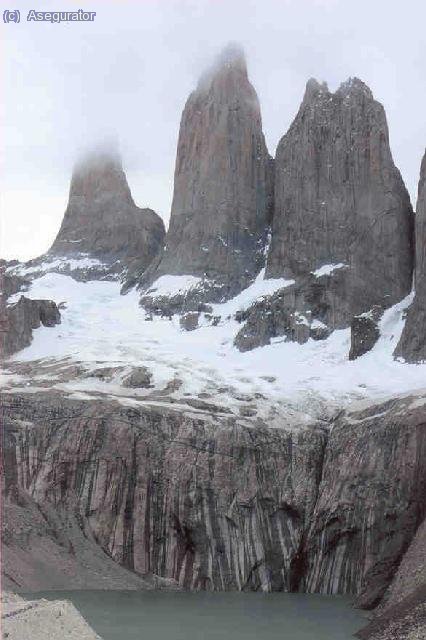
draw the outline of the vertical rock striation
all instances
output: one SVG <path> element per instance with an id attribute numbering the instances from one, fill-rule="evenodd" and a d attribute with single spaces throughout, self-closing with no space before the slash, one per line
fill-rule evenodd
<path id="1" fill-rule="evenodd" d="M 171 215 L 165 250 L 149 277 L 151 282 L 163 274 L 185 275 L 189 274 L 213 281 L 225 297 L 244 288 L 260 269 L 264 260 L 263 253 L 272 211 L 272 161 L 268 154 L 263 134 L 259 102 L 255 91 L 248 78 L 244 55 L 238 47 L 230 46 L 225 49 L 213 68 L 201 78 L 196 89 L 189 97 L 182 115 L 178 144 Z"/>
<path id="2" fill-rule="evenodd" d="M 292 590 L 299 569 L 299 554 L 305 530 L 314 507 L 326 437 L 321 427 L 301 428 L 298 432 L 245 425 L 229 417 L 209 415 L 201 412 L 188 414 L 160 407 L 124 407 L 111 400 L 86 402 L 67 399 L 61 394 L 3 395 L 5 480 L 6 496 L 18 489 L 27 493 L 44 511 L 67 512 L 78 519 L 86 536 L 97 541 L 107 554 L 121 565 L 139 574 L 155 574 L 177 581 L 182 587 L 198 590 Z"/>
<path id="3" fill-rule="evenodd" d="M 334 593 L 350 593 L 358 595 L 358 605 L 367 608 L 374 608 L 381 600 L 426 513 L 426 424 L 425 417 L 426 399 L 422 396 L 409 396 L 376 403 L 360 403 L 344 411 L 334 423 L 326 449 L 322 479 L 305 547 L 306 565 L 305 589 L 311 592 Z"/>
<path id="4" fill-rule="evenodd" d="M 49 392 L 2 394 L 2 411 L 4 418 L 4 488 L 9 506 L 13 496 L 18 495 L 20 509 L 27 510 L 26 504 L 71 523 L 67 534 L 77 541 L 76 522 L 84 536 L 119 564 L 140 575 L 155 574 L 192 590 L 285 590 L 358 595 L 358 604 L 371 609 L 381 600 L 426 513 L 426 397 L 419 395 L 354 406 L 338 416 L 329 435 L 318 425 L 273 429 L 226 415 L 143 404 L 126 407 L 109 398 L 86 401 L 66 397 L 63 392 Z M 20 553 L 15 535 L 5 536 L 4 558 L 13 578 L 13 565 L 22 566 L 22 577 L 28 574 L 29 557 L 24 548 Z M 11 517 L 17 508 L 8 508 L 5 525 L 10 535 L 15 529 Z M 45 575 L 57 576 L 44 554 Z M 421 547 L 413 561 L 421 562 Z M 51 531 L 46 545 L 52 546 Z M 40 541 L 31 543 L 46 548 Z M 85 546 L 86 558 L 91 544 Z"/>
<path id="5" fill-rule="evenodd" d="M 79 257 L 86 255 L 110 263 L 120 260 L 125 265 L 137 259 L 140 268 L 145 269 L 149 264 L 162 246 L 165 233 L 163 222 L 153 210 L 147 208 L 141 209 L 135 205 L 122 166 L 118 152 L 113 148 L 106 146 L 97 149 L 80 160 L 75 166 L 71 182 L 68 205 L 58 234 L 49 252 L 51 256 Z"/>
<path id="6" fill-rule="evenodd" d="M 275 207 L 271 245 L 267 261 L 267 277 L 305 278 L 325 265 L 345 265 L 340 274 L 344 273 L 345 278 L 335 295 L 343 301 L 340 312 L 337 303 L 332 320 L 335 326 L 348 325 L 352 316 L 370 310 L 374 305 L 391 306 L 410 292 L 413 264 L 413 216 L 408 194 L 391 155 L 385 112 L 364 83 L 355 78 L 346 82 L 333 94 L 326 86 L 311 79 L 307 84 L 305 95 L 298 113 L 289 130 L 279 143 L 275 161 Z"/>
<path id="7" fill-rule="evenodd" d="M 415 297 L 413 303 L 408 311 L 406 322 L 400 341 L 394 355 L 403 357 L 407 362 L 419 362 L 426 361 L 426 153 L 421 165 L 416 214 L 416 264 L 415 287 Z"/>

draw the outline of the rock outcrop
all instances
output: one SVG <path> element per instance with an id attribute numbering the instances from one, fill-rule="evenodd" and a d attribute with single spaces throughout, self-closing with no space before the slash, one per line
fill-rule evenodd
<path id="1" fill-rule="evenodd" d="M 426 153 L 421 165 L 416 214 L 416 259 L 415 292 L 414 300 L 408 311 L 405 326 L 399 343 L 395 352 L 396 356 L 401 357 L 408 362 L 426 362 Z"/>
<path id="2" fill-rule="evenodd" d="M 260 107 L 256 93 L 248 78 L 245 59 L 240 49 L 231 45 L 222 54 L 212 69 L 201 78 L 196 89 L 190 96 L 185 106 L 181 121 L 177 152 L 172 209 L 165 250 L 149 273 L 148 285 L 163 274 L 185 275 L 190 274 L 204 279 L 206 291 L 203 299 L 218 299 L 229 297 L 246 286 L 260 269 L 264 261 L 264 249 L 272 212 L 272 161 L 268 154 L 262 130 Z"/>
<path id="3" fill-rule="evenodd" d="M 279 143 L 275 161 L 275 205 L 270 248 L 267 259 L 266 278 L 283 277 L 300 281 L 328 271 L 328 288 L 333 287 L 332 300 L 324 305 L 318 318 L 332 329 L 348 326 L 353 316 L 368 311 L 375 305 L 388 307 L 405 297 L 410 292 L 413 267 L 413 216 L 408 193 L 391 157 L 385 112 L 366 85 L 356 78 L 345 83 L 334 93 L 329 92 L 326 85 L 310 80 L 300 109 L 288 132 Z M 331 284 L 336 277 L 339 283 Z"/>
<path id="4" fill-rule="evenodd" d="M 5 307 L 2 314 L 2 319 L 0 353 L 2 357 L 8 356 L 26 347 L 31 343 L 33 335 L 33 330 L 38 328 L 42 325 L 46 327 L 53 327 L 61 322 L 60 312 L 55 302 L 48 300 L 33 300 L 22 295 L 18 301 Z"/>
<path id="5" fill-rule="evenodd" d="M 47 257 L 51 259 L 55 256 L 82 259 L 82 269 L 84 269 L 84 259 L 94 259 L 118 272 L 129 266 L 141 270 L 145 270 L 162 247 L 165 233 L 163 221 L 152 209 L 141 209 L 135 205 L 128 185 L 119 154 L 112 146 L 100 147 L 84 157 L 77 163 L 74 169 L 71 182 L 68 205 L 60 229 Z M 100 268 L 100 276 L 105 276 Z"/>
<path id="6" fill-rule="evenodd" d="M 351 324 L 351 345 L 349 353 L 349 360 L 354 360 L 371 350 L 379 339 L 380 335 L 379 321 L 382 315 L 383 311 L 382 307 L 376 306 L 368 312 L 353 317 Z"/>
<path id="7" fill-rule="evenodd" d="M 312 274 L 300 279 L 292 285 L 282 288 L 272 295 L 262 297 L 242 313 L 238 314 L 236 319 L 243 324 L 235 338 L 234 343 L 240 351 L 247 351 L 257 347 L 269 344 L 272 338 L 283 336 L 288 340 L 303 344 L 310 338 L 320 340 L 329 336 L 334 325 L 334 320 L 348 305 L 345 286 L 347 279 L 346 269 L 336 269 L 336 274 L 325 274 L 318 277 Z"/>

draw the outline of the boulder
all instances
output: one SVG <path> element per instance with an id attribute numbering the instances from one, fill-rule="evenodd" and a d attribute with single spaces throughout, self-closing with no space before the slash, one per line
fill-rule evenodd
<path id="1" fill-rule="evenodd" d="M 139 367 L 134 367 L 128 375 L 123 379 L 122 383 L 124 387 L 133 388 L 148 388 L 152 386 L 151 384 L 153 375 L 146 367 L 141 366 Z"/>
<path id="2" fill-rule="evenodd" d="M 189 312 L 181 316 L 180 321 L 180 325 L 183 330 L 188 331 L 192 331 L 198 328 L 199 319 L 200 315 L 198 312 Z"/>
<path id="3" fill-rule="evenodd" d="M 383 309 L 377 306 L 368 312 L 353 317 L 351 324 L 351 345 L 349 355 L 349 360 L 353 360 L 365 354 L 373 348 L 380 336 L 379 321 L 383 313 Z"/>

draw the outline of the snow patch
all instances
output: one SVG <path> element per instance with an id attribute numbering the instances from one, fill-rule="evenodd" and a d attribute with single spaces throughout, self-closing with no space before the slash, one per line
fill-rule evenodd
<path id="1" fill-rule="evenodd" d="M 150 288 L 144 295 L 149 295 L 153 297 L 183 295 L 188 293 L 192 289 L 200 285 L 202 281 L 201 278 L 190 275 L 164 275 L 157 279 Z"/>
<path id="2" fill-rule="evenodd" d="M 328 264 L 324 265 L 312 272 L 314 276 L 318 278 L 327 275 L 329 275 L 336 270 L 343 268 L 345 268 L 349 265 L 342 263 L 338 263 L 336 264 Z"/>
<path id="3" fill-rule="evenodd" d="M 292 285 L 296 282 L 293 280 L 286 280 L 283 278 L 269 279 L 265 279 L 265 268 L 260 271 L 252 284 L 232 299 L 224 303 L 213 305 L 215 315 L 220 315 L 224 317 L 232 316 L 239 311 L 247 309 L 256 301 L 272 295 L 281 289 Z"/>
<path id="4" fill-rule="evenodd" d="M 314 329 L 328 329 L 327 325 L 319 320 L 318 319 L 314 319 L 311 324 L 311 328 Z"/>
<path id="5" fill-rule="evenodd" d="M 40 272 L 47 272 L 55 270 L 64 271 L 71 270 L 97 268 L 102 267 L 107 268 L 99 259 L 91 258 L 86 254 L 81 254 L 81 257 L 76 258 L 62 257 L 48 259 L 36 265 L 32 266 L 19 265 L 9 267 L 6 271 L 22 276 L 28 275 Z"/>

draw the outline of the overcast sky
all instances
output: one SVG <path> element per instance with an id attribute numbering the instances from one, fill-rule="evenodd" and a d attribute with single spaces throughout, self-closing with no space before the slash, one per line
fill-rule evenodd
<path id="1" fill-rule="evenodd" d="M 200 73 L 229 40 L 240 42 L 246 50 L 250 77 L 259 95 L 268 150 L 273 154 L 280 137 L 286 132 L 299 106 L 308 77 L 326 80 L 333 91 L 343 81 L 354 74 L 364 80 L 387 111 L 393 157 L 414 200 L 421 158 L 426 145 L 426 3 L 422 0 L 386 0 L 191 0 L 85 0 L 81 2 L 38 0 L 32 4 L 18 0 L 1 0 L 2 7 L 21 9 L 21 24 L 1 24 L 1 197 L 0 257 L 24 259 L 37 256 L 49 247 L 58 229 L 65 209 L 73 160 L 80 149 L 116 132 L 120 142 L 128 180 L 137 205 L 152 207 L 168 222 L 178 130 L 182 108 Z M 95 22 L 62 24 L 25 23 L 26 12 L 33 7 L 39 10 L 75 10 L 79 8 L 97 12 Z"/>

